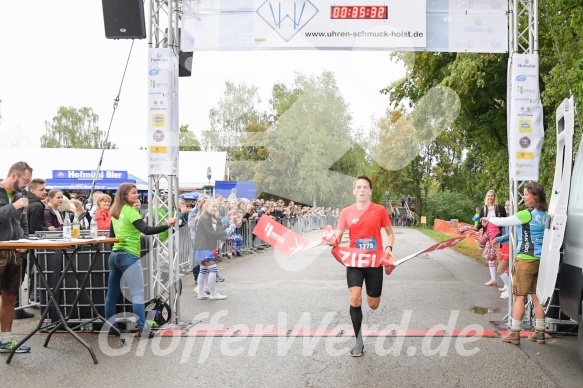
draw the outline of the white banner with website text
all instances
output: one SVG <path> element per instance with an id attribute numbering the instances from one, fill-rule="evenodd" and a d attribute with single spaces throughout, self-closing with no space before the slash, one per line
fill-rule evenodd
<path id="1" fill-rule="evenodd" d="M 519 54 L 515 53 L 512 57 L 511 71 L 510 116 L 508 131 L 508 142 L 510 166 L 510 177 L 518 181 L 538 180 L 541 150 L 544 137 L 543 115 L 539 84 L 539 67 L 538 54 Z"/>
<path id="2" fill-rule="evenodd" d="M 393 0 L 375 0 L 364 2 L 353 0 L 336 3 L 325 0 L 293 1 L 244 0 L 182 0 L 181 51 L 236 51 L 306 49 L 375 50 L 449 52 L 477 52 L 500 53 L 508 52 L 508 2 L 496 0 L 413 0 L 409 1 Z"/>
<path id="3" fill-rule="evenodd" d="M 277 1 L 263 0 L 233 0 L 229 1 L 203 0 L 184 0 L 182 31 L 187 33 L 182 35 L 181 43 L 183 51 L 226 49 L 288 49 L 425 47 L 426 37 L 426 0 L 369 0 L 364 3 L 359 0 L 346 0 L 337 4 L 326 0 L 281 0 Z"/>

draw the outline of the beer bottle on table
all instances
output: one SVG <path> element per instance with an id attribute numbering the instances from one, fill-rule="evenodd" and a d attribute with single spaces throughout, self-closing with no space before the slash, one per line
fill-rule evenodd
<path id="1" fill-rule="evenodd" d="M 80 224 L 79 219 L 77 214 L 75 214 L 74 217 L 72 225 L 72 238 L 77 239 L 81 238 L 80 237 Z"/>
<path id="2" fill-rule="evenodd" d="M 91 220 L 90 225 L 90 232 L 89 234 L 90 238 L 96 238 L 98 233 L 98 229 L 95 217 L 94 216 Z"/>
<path id="3" fill-rule="evenodd" d="M 71 241 L 72 229 L 70 218 L 69 219 L 68 215 L 65 215 L 64 219 L 63 228 L 63 240 L 66 241 Z"/>

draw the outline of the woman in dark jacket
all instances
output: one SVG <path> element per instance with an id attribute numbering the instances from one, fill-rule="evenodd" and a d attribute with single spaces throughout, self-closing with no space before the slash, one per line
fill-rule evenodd
<path id="1" fill-rule="evenodd" d="M 53 189 L 48 192 L 47 198 L 47 204 L 44 211 L 44 215 L 43 230 L 54 231 L 61 230 L 63 229 L 64 213 L 59 210 L 59 208 L 63 201 L 63 194 L 61 190 Z"/>
<path id="2" fill-rule="evenodd" d="M 483 206 L 480 211 L 480 219 L 490 217 L 508 217 L 504 206 L 498 203 L 496 194 L 494 190 L 489 190 L 486 194 Z M 490 222 L 485 228 L 481 223 L 478 223 L 477 230 L 484 228 L 483 233 L 489 233 L 489 239 L 491 244 L 495 244 L 492 240 L 502 234 L 502 230 L 497 226 Z M 492 261 L 490 258 L 488 262 L 491 279 L 485 283 L 485 286 L 497 286 L 496 275 L 496 256 L 494 256 Z"/>
<path id="3" fill-rule="evenodd" d="M 213 199 L 207 199 L 198 213 L 195 220 L 196 225 L 195 229 L 194 248 L 195 252 L 194 257 L 195 262 L 200 263 L 200 272 L 198 278 L 198 299 L 220 300 L 225 299 L 227 297 L 216 292 L 216 278 L 218 270 L 216 263 L 216 259 L 213 252 L 217 247 L 217 240 L 227 240 L 229 237 L 222 228 L 217 227 L 217 220 L 214 218 L 218 208 L 217 202 Z M 204 291 L 208 285 L 210 291 L 210 295 L 206 295 Z"/>
<path id="4" fill-rule="evenodd" d="M 480 209 L 479 216 L 478 220 L 487 216 L 490 211 L 492 211 L 495 213 L 494 217 L 506 217 L 507 215 L 504 205 L 497 203 L 497 197 L 494 190 L 490 190 L 486 195 L 484 207 L 483 205 Z M 476 228 L 477 232 L 478 231 L 483 228 L 485 233 L 488 230 L 478 221 Z M 491 204 L 488 202 L 493 200 L 495 202 Z M 492 239 L 498 236 L 491 236 Z M 499 237 L 501 234 L 498 234 Z"/>

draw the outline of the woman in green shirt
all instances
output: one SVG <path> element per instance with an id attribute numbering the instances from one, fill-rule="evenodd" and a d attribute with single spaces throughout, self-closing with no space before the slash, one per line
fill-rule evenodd
<path id="1" fill-rule="evenodd" d="M 146 324 L 145 317 L 142 267 L 140 261 L 140 238 L 141 234 L 151 235 L 160 233 L 167 230 L 175 224 L 177 218 L 170 218 L 166 225 L 151 227 L 146 224 L 134 206 L 139 200 L 137 189 L 135 185 L 130 183 L 122 183 L 117 190 L 113 204 L 110 209 L 111 220 L 110 237 L 122 238 L 123 240 L 114 244 L 109 259 L 109 272 L 108 287 L 105 304 L 105 311 L 108 322 L 114 317 L 116 309 L 116 302 L 121 293 L 121 279 L 125 280 L 131 293 L 133 313 L 137 316 L 137 326 L 140 336 Z M 111 328 L 109 333 L 119 335 L 119 330 Z M 154 333 L 147 331 L 149 338 L 153 337 Z"/>

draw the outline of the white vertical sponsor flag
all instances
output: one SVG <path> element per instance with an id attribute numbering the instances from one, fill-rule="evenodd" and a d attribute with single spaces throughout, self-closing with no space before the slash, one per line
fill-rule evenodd
<path id="1" fill-rule="evenodd" d="M 538 180 L 541 149 L 544 136 L 542 109 L 539 86 L 539 67 L 538 54 L 520 54 L 514 53 L 512 57 L 510 103 L 510 117 L 508 131 L 510 170 L 510 175 L 513 179 L 522 181 L 533 180 Z"/>
<path id="2" fill-rule="evenodd" d="M 179 135 L 178 121 L 177 98 L 178 89 L 177 84 L 178 64 L 175 56 L 171 48 L 149 48 L 148 101 L 147 119 L 148 125 L 148 175 L 178 175 L 177 167 Z"/>

